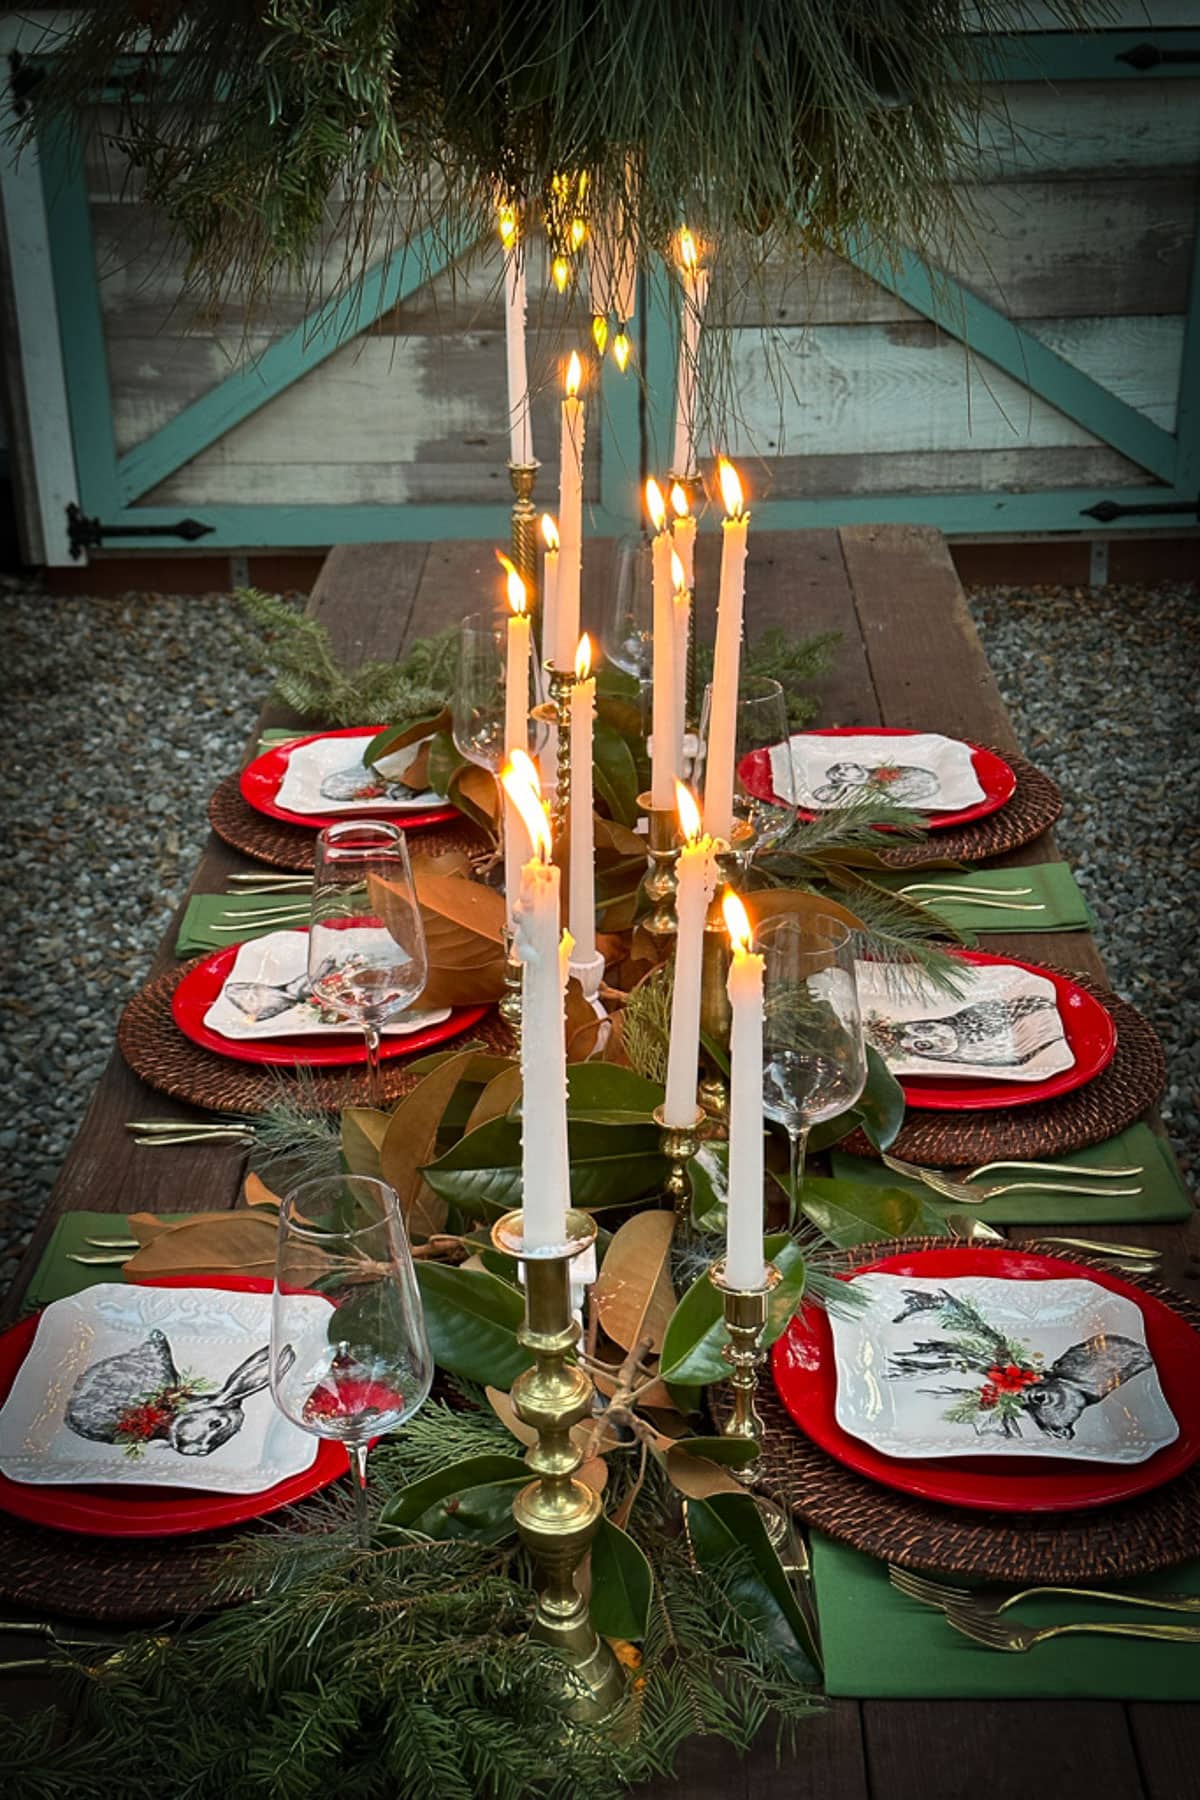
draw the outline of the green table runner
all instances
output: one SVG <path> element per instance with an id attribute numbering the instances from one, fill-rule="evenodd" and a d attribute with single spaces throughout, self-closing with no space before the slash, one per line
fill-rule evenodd
<path id="1" fill-rule="evenodd" d="M 89 1211 L 71 1211 L 63 1215 L 56 1224 L 24 1296 L 23 1308 L 27 1311 L 41 1308 L 56 1300 L 76 1294 L 99 1282 L 121 1282 L 124 1278 L 120 1262 L 103 1266 L 87 1265 L 71 1261 L 70 1255 L 98 1255 L 111 1254 L 87 1244 L 87 1238 L 128 1239 L 132 1237 L 126 1215 Z M 161 1214 L 164 1219 L 174 1222 L 187 1214 Z"/>
<path id="2" fill-rule="evenodd" d="M 1039 1159 L 1097 1169 L 1142 1165 L 1142 1174 L 1111 1182 L 1114 1187 L 1142 1186 L 1142 1193 L 1132 1196 L 1064 1196 L 1051 1190 L 1006 1194 L 980 1205 L 980 1218 L 993 1224 L 1048 1225 L 1150 1223 L 1188 1219 L 1193 1208 L 1168 1143 L 1140 1122 L 1098 1145 L 1057 1158 Z M 907 1189 L 938 1203 L 938 1197 L 920 1183 L 911 1182 L 875 1161 L 833 1150 L 830 1157 L 833 1175 L 841 1179 Z M 1011 1180 L 1037 1180 L 1036 1172 L 1004 1171 L 982 1177 L 979 1186 Z M 1074 1179 L 1086 1184 L 1086 1176 Z"/>
<path id="3" fill-rule="evenodd" d="M 899 1593 L 889 1583 L 885 1564 L 814 1532 L 810 1538 L 813 1579 L 820 1623 L 827 1691 L 832 1695 L 865 1698 L 1089 1698 L 1184 1701 L 1200 1699 L 1200 1646 L 1074 1635 L 1016 1654 L 980 1646 L 951 1628 L 939 1612 Z M 1058 1597 L 1028 1601 L 1013 1610 L 1016 1621 L 1034 1627 L 1089 1619 L 1188 1623 L 1187 1616 Z M 1126 1583 L 1100 1582 L 1107 1587 L 1127 1585 L 1136 1592 L 1200 1593 L 1200 1560 Z"/>
<path id="4" fill-rule="evenodd" d="M 175 953 L 181 957 L 222 948 L 281 929 L 307 924 L 310 894 L 306 888 L 294 894 L 197 894 L 190 898 L 176 938 Z M 261 922 L 248 922 L 236 931 L 221 928 L 235 924 L 234 918 L 222 915 L 251 915 L 265 912 L 274 916 Z"/>
<path id="5" fill-rule="evenodd" d="M 872 873 L 870 879 L 893 890 L 916 884 L 918 890 L 909 897 L 922 903 L 954 929 L 970 934 L 1088 930 L 1094 924 L 1082 893 L 1067 863 L 1052 862 L 1018 868 L 981 868 L 961 872 L 908 870 L 892 874 Z M 979 889 L 1034 890 L 1018 897 L 1011 909 L 959 904 L 925 888 L 925 883 L 935 883 L 965 893 Z M 1044 909 L 1038 912 L 1020 911 L 1019 906 L 1037 904 Z"/>

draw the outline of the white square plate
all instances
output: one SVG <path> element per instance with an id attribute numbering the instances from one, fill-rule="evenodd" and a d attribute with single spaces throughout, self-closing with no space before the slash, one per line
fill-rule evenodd
<path id="1" fill-rule="evenodd" d="M 974 770 L 970 746 L 939 734 L 927 733 L 894 738 L 870 735 L 829 737 L 800 733 L 790 739 L 791 756 L 782 744 L 771 748 L 772 781 L 776 794 L 807 810 L 825 810 L 846 805 L 870 795 L 921 812 L 959 811 L 987 798 Z"/>
<path id="2" fill-rule="evenodd" d="M 1012 1082 L 1038 1082 L 1073 1067 L 1076 1059 L 1066 1039 L 1053 982 L 1019 967 L 961 965 L 955 974 L 962 991 L 958 997 L 941 991 L 912 968 L 894 963 L 859 961 L 856 972 L 865 1036 L 897 1077 L 945 1076 Z"/>
<path id="3" fill-rule="evenodd" d="M 293 1424 L 277 1409 L 267 1386 L 271 1296 L 206 1288 L 170 1288 L 104 1283 L 47 1306 L 0 1414 L 0 1470 L 13 1481 L 48 1485 L 109 1484 L 187 1488 L 256 1494 L 308 1469 L 318 1453 L 317 1438 Z M 331 1310 L 329 1302 L 315 1295 L 309 1300 L 314 1318 Z"/>
<path id="4" fill-rule="evenodd" d="M 416 793 L 399 779 L 422 748 L 424 740 L 403 747 L 369 769 L 362 765 L 362 754 L 375 735 L 367 732 L 360 737 L 323 738 L 293 749 L 287 760 L 285 772 L 275 798 L 280 807 L 299 815 L 370 814 L 385 805 L 389 812 L 420 811 L 444 802 L 444 797 L 430 789 Z"/>
<path id="5" fill-rule="evenodd" d="M 359 1027 L 312 1000 L 307 973 L 307 931 L 275 931 L 239 946 L 227 979 L 203 1019 L 208 1028 L 232 1039 L 268 1039 L 340 1032 L 358 1033 Z M 416 1011 L 411 1009 L 392 1016 L 382 1028 L 384 1035 L 404 1035 L 439 1023 L 450 1017 L 450 1009 Z M 388 934 L 381 928 L 350 928 L 339 934 L 344 943 L 344 959 Z"/>
<path id="6" fill-rule="evenodd" d="M 1143 1316 L 1134 1302 L 1084 1279 L 1026 1281 L 985 1277 L 930 1278 L 868 1272 L 848 1284 L 868 1300 L 863 1311 L 831 1318 L 836 1371 L 836 1419 L 844 1430 L 889 1456 L 905 1459 L 952 1457 L 1042 1457 L 1122 1464 L 1140 1464 L 1179 1436 L 1179 1427 L 1164 1398 L 1146 1341 Z"/>

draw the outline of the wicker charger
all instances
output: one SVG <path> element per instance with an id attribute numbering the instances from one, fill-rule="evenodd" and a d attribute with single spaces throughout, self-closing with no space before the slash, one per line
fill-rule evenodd
<path id="1" fill-rule="evenodd" d="M 257 811 L 246 802 L 240 791 L 240 776 L 235 773 L 224 779 L 211 796 L 208 807 L 209 823 L 218 837 L 242 853 L 280 869 L 300 873 L 313 872 L 317 828 L 292 825 Z M 487 843 L 484 832 L 460 814 L 440 825 L 415 828 L 406 833 L 412 854 L 442 855 L 459 849 L 474 854 Z"/>
<path id="2" fill-rule="evenodd" d="M 1116 1023 L 1117 1043 L 1113 1060 L 1098 1076 L 1068 1094 L 1042 1102 L 988 1111 L 959 1112 L 910 1109 L 890 1152 L 902 1159 L 947 1169 L 1007 1158 L 1043 1160 L 1107 1140 L 1149 1111 L 1162 1093 L 1166 1077 L 1164 1052 L 1154 1030 L 1136 1009 L 1110 991 L 1074 972 L 1069 977 L 1101 1001 Z M 861 1131 L 855 1131 L 839 1147 L 858 1156 L 877 1157 L 878 1153 Z"/>
<path id="3" fill-rule="evenodd" d="M 128 1003 L 117 1026 L 117 1043 L 128 1066 L 150 1086 L 177 1099 L 219 1112 L 258 1114 L 275 1104 L 302 1078 L 304 1101 L 332 1111 L 370 1104 L 365 1065 L 320 1070 L 304 1064 L 295 1074 L 289 1069 L 232 1061 L 193 1042 L 180 1031 L 172 1018 L 171 1000 L 178 983 L 198 964 L 196 959 L 151 979 Z M 386 1058 L 381 1065 L 385 1104 L 392 1104 L 416 1085 L 408 1057 Z M 482 1042 L 491 1053 L 511 1055 L 514 1041 L 508 1028 L 494 1011 L 472 1029 L 470 1036 Z"/>
<path id="4" fill-rule="evenodd" d="M 44 1529 L 0 1514 L 0 1598 L 35 1610 L 103 1624 L 146 1624 L 214 1609 L 214 1591 L 227 1572 L 232 1552 L 232 1534 L 146 1540 L 93 1538 Z"/>
<path id="5" fill-rule="evenodd" d="M 919 868 L 942 858 L 973 863 L 1010 852 L 1033 841 L 1053 826 L 1062 811 L 1061 791 L 1051 779 L 1021 755 L 1007 749 L 994 751 L 1010 766 L 1017 780 L 1013 797 L 993 813 L 960 826 L 931 832 L 917 843 L 901 842 L 879 850 L 883 862 L 894 868 Z"/>
<path id="6" fill-rule="evenodd" d="M 821 1531 L 874 1557 L 909 1567 L 1016 1582 L 1073 1582 L 1100 1577 L 1111 1579 L 1143 1575 L 1195 1556 L 1200 1542 L 1200 1463 L 1158 1489 L 1117 1505 L 1062 1514 L 985 1513 L 937 1504 L 878 1485 L 831 1458 L 794 1425 L 766 1375 L 759 1390 L 759 1407 L 766 1429 L 761 1462 L 763 1492 Z M 861 1247 L 842 1254 L 842 1266 L 850 1268 L 883 1256 L 948 1247 L 946 1238 L 917 1238 Z M 1200 1308 L 1156 1281 L 1139 1276 L 1135 1285 L 1171 1306 L 1194 1327 L 1200 1327 Z M 1103 1268 L 1103 1264 L 1084 1254 L 1030 1241 L 1020 1250 Z M 716 1390 L 718 1415 L 727 1410 L 724 1389 Z"/>

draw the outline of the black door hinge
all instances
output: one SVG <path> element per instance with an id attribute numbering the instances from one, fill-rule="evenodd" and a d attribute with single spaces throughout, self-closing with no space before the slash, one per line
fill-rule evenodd
<path id="1" fill-rule="evenodd" d="M 1200 50 L 1190 49 L 1165 49 L 1153 44 L 1145 42 L 1132 47 L 1127 51 L 1117 55 L 1116 60 L 1124 62 L 1140 73 L 1164 65 L 1179 65 L 1200 64 Z"/>
<path id="2" fill-rule="evenodd" d="M 76 504 L 72 503 L 67 506 L 68 534 L 71 557 L 77 561 L 85 550 L 101 547 L 107 540 L 117 538 L 178 538 L 188 542 L 193 542 L 214 531 L 215 527 L 190 518 L 185 518 L 170 526 L 154 525 L 103 525 L 99 518 L 86 516 Z"/>
<path id="3" fill-rule="evenodd" d="M 1193 514 L 1200 522 L 1200 495 L 1195 502 L 1174 502 L 1122 504 L 1109 500 L 1104 500 L 1089 508 L 1082 510 L 1081 515 L 1106 523 L 1125 516 L 1162 516 L 1184 514 Z"/>

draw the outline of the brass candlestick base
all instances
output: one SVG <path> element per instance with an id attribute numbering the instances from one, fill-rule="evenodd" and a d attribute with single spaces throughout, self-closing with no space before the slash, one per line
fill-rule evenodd
<path id="1" fill-rule="evenodd" d="M 587 1553 L 603 1512 L 599 1494 L 575 1477 L 583 1457 L 571 1438 L 571 1428 L 591 1413 L 594 1386 L 580 1367 L 566 1360 L 581 1332 L 571 1313 L 569 1262 L 594 1242 L 597 1227 L 587 1213 L 568 1211 L 564 1243 L 542 1250 L 526 1248 L 522 1212 L 509 1212 L 492 1227 L 492 1242 L 498 1250 L 524 1263 L 527 1316 L 517 1338 L 534 1356 L 534 1366 L 518 1377 L 511 1391 L 516 1416 L 537 1431 L 537 1440 L 524 1457 L 536 1478 L 517 1493 L 512 1510 L 517 1532 L 537 1565 L 541 1589 L 532 1635 L 556 1648 L 565 1660 L 564 1695 L 568 1716 L 592 1727 L 610 1719 L 624 1701 L 624 1680 L 615 1656 L 590 1623 L 587 1604 L 575 1585 L 575 1574 Z"/>
<path id="2" fill-rule="evenodd" d="M 649 793 L 642 793 L 637 800 L 638 809 L 646 814 L 649 821 L 648 844 L 649 867 L 641 885 L 652 905 L 651 914 L 641 922 L 657 941 L 673 938 L 677 930 L 675 899 L 677 884 L 675 866 L 679 856 L 678 821 L 674 808 L 655 808 Z"/>
<path id="3" fill-rule="evenodd" d="M 700 1146 L 700 1132 L 706 1117 L 703 1107 L 697 1107 L 692 1123 L 681 1126 L 667 1125 L 664 1115 L 664 1107 L 654 1108 L 653 1119 L 660 1129 L 662 1153 L 673 1165 L 662 1190 L 672 1203 L 680 1233 L 688 1233 L 692 1230 L 691 1207 L 691 1188 L 686 1167 Z"/>
<path id="4" fill-rule="evenodd" d="M 547 663 L 546 667 L 551 701 L 556 716 L 557 747 L 554 794 L 551 803 L 551 823 L 556 842 L 567 829 L 571 780 L 571 742 L 570 719 L 571 699 L 577 680 L 574 670 L 564 670 Z"/>
<path id="5" fill-rule="evenodd" d="M 537 514 L 531 497 L 539 464 L 536 460 L 528 465 L 509 463 L 508 467 L 514 498 L 511 519 L 511 552 L 512 560 L 526 586 L 529 614 L 536 614 L 539 592 L 536 526 Z"/>
<path id="6" fill-rule="evenodd" d="M 724 1346 L 721 1354 L 730 1367 L 734 1406 L 721 1434 L 753 1443 L 754 1455 L 733 1473 L 746 1488 L 753 1491 L 758 1481 L 763 1424 L 755 1404 L 759 1365 L 766 1359 L 761 1340 L 767 1321 L 770 1296 L 782 1278 L 779 1269 L 767 1262 L 763 1284 L 758 1288 L 742 1289 L 729 1286 L 725 1274 L 725 1258 L 719 1259 L 711 1266 L 708 1277 L 721 1295 L 729 1343 Z M 781 1508 L 755 1493 L 757 1508 L 772 1545 L 778 1550 L 788 1541 L 789 1520 Z"/>

